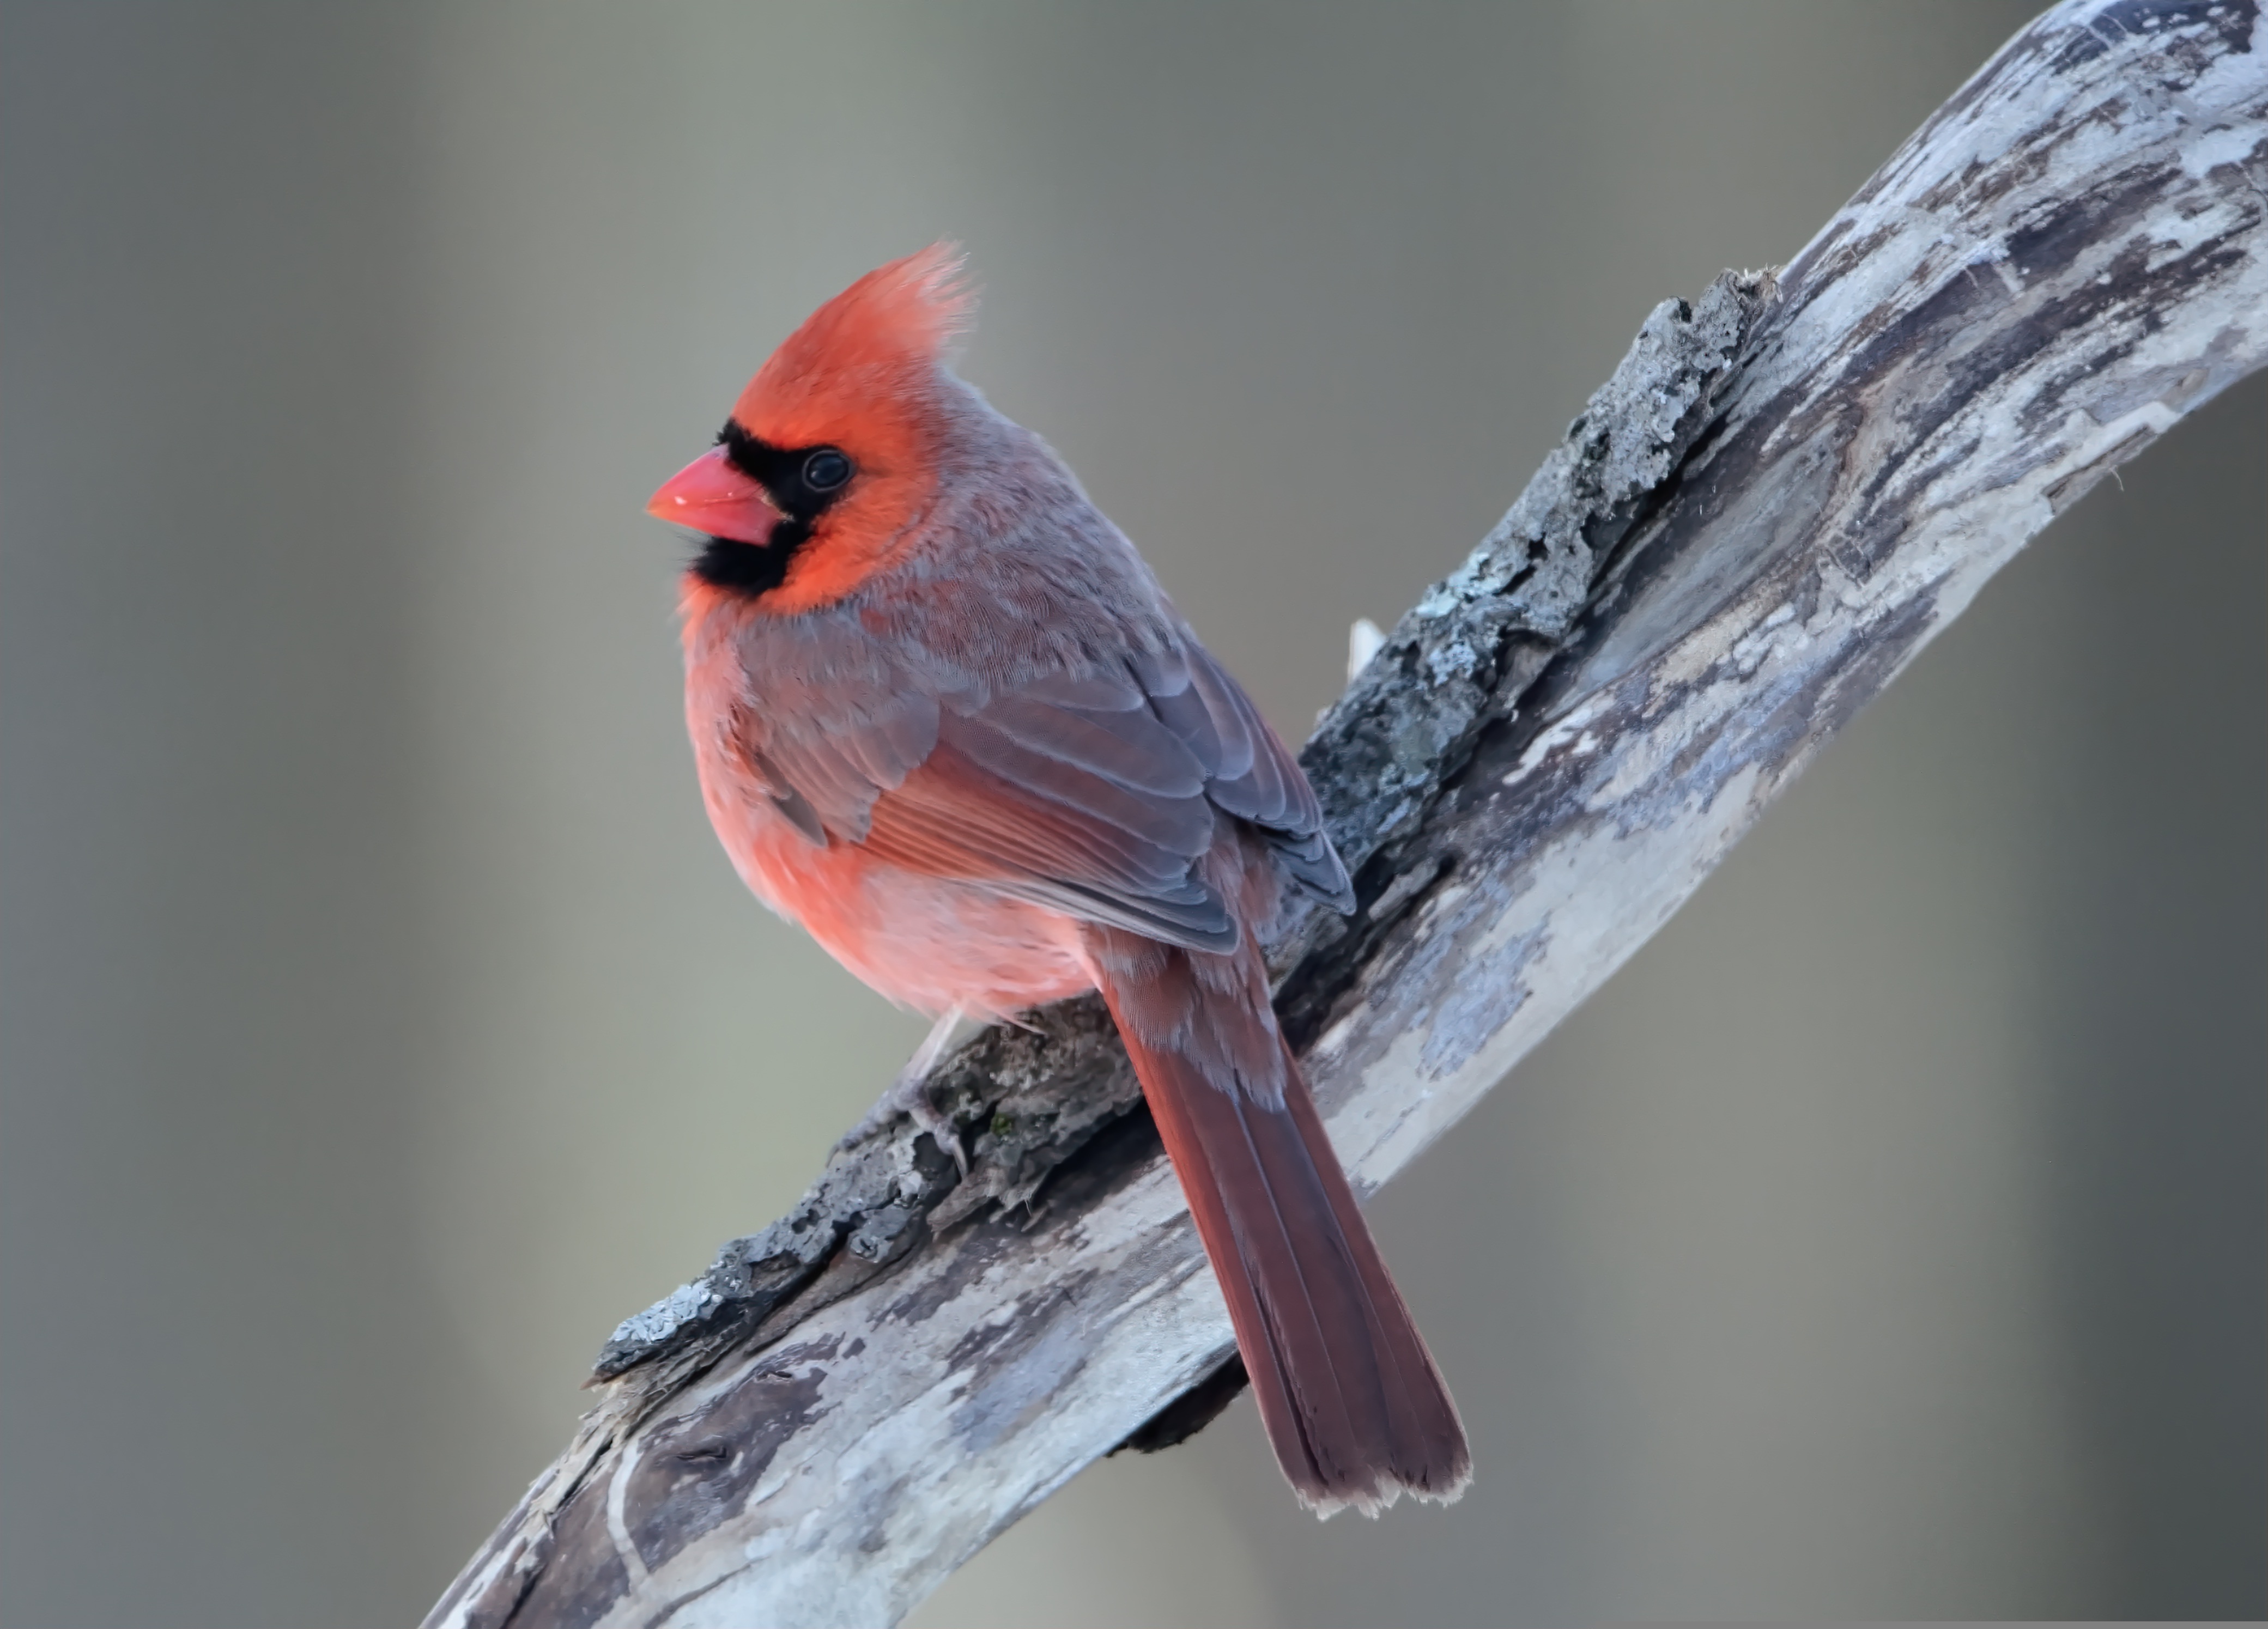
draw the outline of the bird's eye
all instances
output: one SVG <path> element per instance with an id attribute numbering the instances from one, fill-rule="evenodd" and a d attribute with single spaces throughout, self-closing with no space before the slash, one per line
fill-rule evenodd
<path id="1" fill-rule="evenodd" d="M 842 487 L 850 477 L 854 470 L 850 460 L 837 450 L 831 448 L 821 448 L 811 453 L 804 462 L 801 473 L 805 486 L 814 492 L 829 492 Z"/>

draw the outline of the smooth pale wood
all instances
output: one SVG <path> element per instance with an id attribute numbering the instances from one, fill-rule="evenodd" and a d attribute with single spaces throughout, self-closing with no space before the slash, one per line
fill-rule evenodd
<path id="1" fill-rule="evenodd" d="M 1778 276 L 1727 276 L 1694 305 L 1665 305 L 1564 445 L 1470 561 L 1402 621 L 1305 755 L 1366 901 L 1353 924 L 1295 922 L 1282 950 L 1284 1012 L 1359 1190 L 1381 1185 L 1461 1115 L 1660 925 L 1807 760 L 2029 539 L 2106 473 L 2268 356 L 2268 44 L 2256 4 L 2088 0 L 2050 11 L 1978 72 Z M 1227 1319 L 1174 1185 L 1091 1003 L 1046 1014 L 1038 1034 L 983 1037 L 948 1066 L 943 1086 L 976 1156 L 968 1178 L 902 1125 L 841 1153 L 799 1208 L 616 1334 L 597 1408 L 427 1619 L 431 1625 L 873 1625 L 893 1622 L 988 1540 L 1219 1367 L 1230 1346 Z"/>

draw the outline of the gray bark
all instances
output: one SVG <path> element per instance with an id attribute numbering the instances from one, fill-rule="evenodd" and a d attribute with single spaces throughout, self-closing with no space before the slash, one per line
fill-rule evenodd
<path id="1" fill-rule="evenodd" d="M 1660 926 L 1804 764 L 2030 537 L 2117 465 L 2268 355 L 2268 40 L 2255 0 L 2091 0 L 2057 6 L 2010 43 L 1919 130 L 1784 271 L 1723 275 L 1697 301 L 1658 307 L 1623 363 L 1472 559 L 1406 615 L 1303 753 L 1365 905 L 1355 919 L 1300 919 L 1276 948 L 1282 1011 L 1358 1192 L 1373 1191 L 1440 1134 Z M 968 1177 L 902 1122 L 837 1155 L 792 1214 L 726 1249 L 707 1275 L 623 1324 L 599 1360 L 597 1406 L 431 1612 L 431 1626 L 861 1625 L 892 1623 L 983 1545 L 1104 1452 L 1179 1440 L 1234 1390 L 1228 1318 L 1108 1020 L 1091 999 L 976 1038 L 938 1077 L 973 1157 Z"/>

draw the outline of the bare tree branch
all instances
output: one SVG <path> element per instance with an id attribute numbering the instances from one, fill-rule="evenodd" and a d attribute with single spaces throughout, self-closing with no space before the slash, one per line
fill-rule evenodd
<path id="1" fill-rule="evenodd" d="M 1449 1126 L 1660 925 L 1808 759 L 2028 539 L 2118 464 L 2268 356 L 2268 43 L 2257 0 L 2073 0 L 2030 26 L 1932 118 L 1780 275 L 1726 275 L 1696 302 L 1658 307 L 1619 369 L 1474 557 L 1403 619 L 1304 753 L 1365 902 L 1357 919 L 1307 918 L 1278 946 L 1282 1010 L 1359 1191 L 1377 1187 Z M 433 1611 L 429 1625 L 875 1625 L 895 1621 L 965 1559 L 1103 1452 L 1175 1441 L 1226 1400 L 1237 1380 L 1227 1317 L 1107 1018 L 1087 1000 L 972 1042 L 939 1081 L 975 1157 L 970 1176 L 903 1124 L 837 1155 L 793 1214 L 727 1249 L 705 1277 L 623 1325 L 600 1358 L 598 1406 Z"/>

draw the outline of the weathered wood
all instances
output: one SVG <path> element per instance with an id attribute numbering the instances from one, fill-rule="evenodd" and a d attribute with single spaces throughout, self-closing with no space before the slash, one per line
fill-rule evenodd
<path id="1" fill-rule="evenodd" d="M 1375 1188 L 1447 1126 L 1664 921 L 1804 762 L 2031 536 L 2110 469 L 2268 356 L 2268 47 L 2257 0 L 2091 0 L 2058 6 L 2021 33 L 1931 120 L 1781 274 L 1724 276 L 1697 302 L 1658 308 L 1624 363 L 1474 558 L 1405 617 L 1304 753 L 1365 901 L 1357 919 L 1297 921 L 1278 948 L 1283 1011 L 1359 1191 Z M 793 1214 L 726 1250 L 704 1278 L 622 1326 L 600 1359 L 598 1406 L 431 1613 L 432 1626 L 874 1625 L 894 1621 L 991 1537 L 1130 1434 L 1167 1442 L 1227 1396 L 1228 1321 L 1108 1024 L 1088 1001 L 972 1042 L 940 1080 L 974 1158 L 970 1175 L 902 1124 L 839 1154 Z"/>

